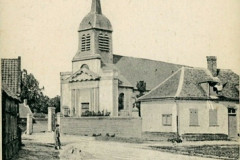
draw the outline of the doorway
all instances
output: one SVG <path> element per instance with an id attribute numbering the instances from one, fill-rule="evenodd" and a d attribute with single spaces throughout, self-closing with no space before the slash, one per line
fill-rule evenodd
<path id="1" fill-rule="evenodd" d="M 228 134 L 229 138 L 236 138 L 237 136 L 237 120 L 236 113 L 236 109 L 232 108 L 228 108 Z"/>

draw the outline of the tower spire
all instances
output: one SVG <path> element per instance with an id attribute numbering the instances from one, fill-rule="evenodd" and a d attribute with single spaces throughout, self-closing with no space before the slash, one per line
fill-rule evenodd
<path id="1" fill-rule="evenodd" d="M 97 14 L 102 14 L 101 5 L 100 0 L 92 0 L 91 12 Z"/>

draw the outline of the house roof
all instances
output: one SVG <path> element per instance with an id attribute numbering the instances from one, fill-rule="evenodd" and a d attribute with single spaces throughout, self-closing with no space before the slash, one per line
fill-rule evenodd
<path id="1" fill-rule="evenodd" d="M 18 96 L 9 89 L 7 85 L 3 82 L 2 83 L 2 88 L 1 88 L 3 92 L 4 92 L 10 97 L 14 99 L 19 101 L 20 102 L 21 101 L 19 96 Z"/>
<path id="2" fill-rule="evenodd" d="M 145 81 L 146 83 L 146 89 L 149 90 L 153 89 L 155 87 L 180 68 L 182 67 L 182 65 L 174 64 L 158 61 L 140 58 L 128 57 L 127 56 L 113 55 L 113 63 L 112 68 L 113 68 L 117 69 L 122 76 L 136 89 L 137 82 L 140 81 Z"/>
<path id="3" fill-rule="evenodd" d="M 182 68 L 178 70 L 164 81 L 148 93 L 137 100 L 142 101 L 149 99 L 162 99 L 166 98 L 187 99 L 209 99 L 209 97 L 200 84 L 205 82 L 218 83 L 221 81 L 217 78 L 212 76 L 209 70 L 202 68 L 198 68 L 182 67 Z"/>
<path id="4" fill-rule="evenodd" d="M 66 79 L 70 82 L 74 82 L 87 81 L 96 80 L 100 78 L 100 76 L 96 73 L 93 72 L 85 68 L 82 68 L 80 69 L 76 72 L 74 73 L 69 77 Z"/>
<path id="5" fill-rule="evenodd" d="M 21 58 L 19 57 L 16 59 L 1 59 L 1 67 L 2 77 L 2 81 L 8 89 L 10 91 L 14 94 L 18 95 L 20 94 L 21 76 Z"/>
<path id="6" fill-rule="evenodd" d="M 225 97 L 231 99 L 239 99 L 239 75 L 238 75 L 231 70 L 227 69 L 218 69 L 218 73 L 217 77 L 220 79 L 221 83 L 223 86 L 222 92 L 219 94 L 223 97 Z"/>
<path id="7" fill-rule="evenodd" d="M 30 113 L 28 114 L 32 114 L 32 112 L 28 105 L 26 105 L 23 103 L 21 104 L 19 104 L 19 114 L 20 118 L 27 118 L 27 114 Z"/>

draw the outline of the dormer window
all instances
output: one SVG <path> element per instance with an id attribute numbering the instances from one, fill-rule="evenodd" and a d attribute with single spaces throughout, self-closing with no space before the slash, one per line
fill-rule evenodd
<path id="1" fill-rule="evenodd" d="M 90 34 L 85 35 L 84 33 L 82 36 L 82 44 L 81 51 L 89 51 L 90 49 L 90 37 L 91 39 Z"/>
<path id="2" fill-rule="evenodd" d="M 101 33 L 102 34 L 99 34 L 98 40 L 99 46 L 99 50 L 103 52 L 109 52 L 110 48 L 109 50 L 109 37 L 106 33 L 105 35 Z"/>

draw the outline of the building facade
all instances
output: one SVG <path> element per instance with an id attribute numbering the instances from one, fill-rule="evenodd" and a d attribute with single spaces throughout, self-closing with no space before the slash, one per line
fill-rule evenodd
<path id="1" fill-rule="evenodd" d="M 10 159 L 16 154 L 17 154 L 20 148 L 21 141 L 20 140 L 21 135 L 21 131 L 19 132 L 18 126 L 19 112 L 20 94 L 21 90 L 20 86 L 21 82 L 21 61 L 20 57 L 16 59 L 1 59 L 1 74 L 2 82 L 1 86 L 2 106 L 2 155 L 3 159 Z"/>
<path id="2" fill-rule="evenodd" d="M 79 117 L 83 116 L 85 112 L 92 111 L 95 113 L 109 113 L 111 117 L 124 116 L 132 116 L 132 110 L 137 111 L 134 107 L 136 101 L 141 102 L 141 108 L 140 113 L 142 120 L 142 129 L 146 132 L 151 132 L 176 133 L 180 135 L 192 134 L 196 133 L 201 134 L 218 134 L 229 135 L 231 138 L 236 136 L 238 117 L 236 113 L 239 112 L 239 76 L 230 70 L 218 69 L 216 57 L 211 56 L 207 58 L 208 68 L 194 68 L 181 65 L 146 59 L 123 56 L 114 54 L 112 37 L 113 32 L 113 28 L 109 20 L 103 14 L 101 9 L 100 0 L 92 0 L 91 10 L 83 19 L 80 24 L 78 32 L 79 38 L 78 50 L 72 60 L 72 72 L 60 72 L 61 84 L 61 112 L 66 116 L 75 117 Z M 141 92 L 138 85 L 141 80 L 145 86 L 145 95 L 138 99 Z"/>
<path id="3" fill-rule="evenodd" d="M 163 62 L 117 55 L 113 54 L 113 44 L 112 37 L 113 29 L 111 23 L 102 13 L 100 2 L 100 0 L 92 0 L 91 10 L 83 19 L 80 24 L 78 32 L 79 38 L 78 50 L 72 60 L 72 71 L 68 72 L 60 72 L 61 84 L 61 112 L 66 116 L 71 116 L 80 117 L 87 111 L 92 111 L 96 113 L 101 112 L 107 113 L 111 116 L 131 116 L 134 102 L 135 104 L 136 97 L 139 93 L 137 88 L 137 84 L 140 80 L 146 82 L 146 90 L 149 91 L 159 83 L 176 71 L 176 70 L 182 66 Z"/>
<path id="4" fill-rule="evenodd" d="M 141 108 L 143 128 L 143 132 L 154 132 L 175 133 L 179 135 L 206 135 L 210 136 L 219 138 L 221 136 L 231 138 L 236 138 L 238 133 L 239 127 L 237 123 L 239 122 L 239 76 L 230 70 L 217 69 L 217 64 L 216 57 L 207 57 L 208 69 L 202 68 L 183 67 L 177 71 L 151 91 L 138 99 L 141 103 Z"/>

